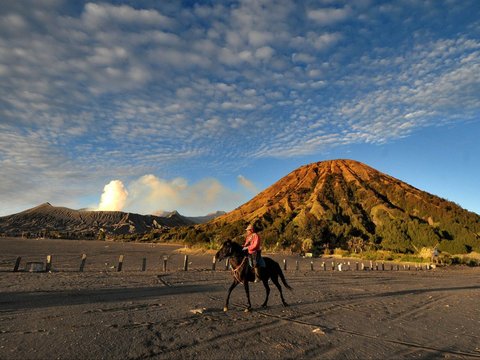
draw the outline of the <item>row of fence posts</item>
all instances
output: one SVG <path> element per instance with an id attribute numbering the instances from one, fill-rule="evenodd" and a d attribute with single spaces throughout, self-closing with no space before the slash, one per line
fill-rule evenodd
<path id="1" fill-rule="evenodd" d="M 44 263 L 36 261 L 34 262 L 27 262 L 25 266 L 25 271 L 30 272 L 40 272 L 36 269 L 41 269 L 41 271 L 48 272 L 52 271 L 52 263 L 53 255 L 47 255 L 45 264 L 45 268 L 43 268 Z M 80 264 L 79 272 L 83 272 L 86 265 L 87 255 L 83 253 Z M 122 271 L 125 256 L 120 254 L 119 258 L 118 263 L 116 268 L 118 272 Z M 17 257 L 14 265 L 13 272 L 19 272 L 22 257 Z M 141 271 L 146 271 L 147 267 L 147 258 L 142 258 L 142 264 Z M 163 271 L 166 272 L 167 270 L 167 264 L 168 256 L 163 256 Z M 188 270 L 188 255 L 185 255 L 184 270 Z"/>
<path id="2" fill-rule="evenodd" d="M 379 263 L 377 262 L 370 261 L 369 266 L 366 266 L 364 262 L 355 262 L 354 268 L 350 261 L 344 262 L 338 262 L 332 261 L 330 264 L 332 271 L 346 271 L 351 270 L 360 271 L 370 270 L 383 271 L 387 270 L 384 262 Z M 414 269 L 417 270 L 429 270 L 433 268 L 431 264 L 426 264 L 425 266 L 421 264 L 415 264 Z M 390 271 L 396 270 L 397 271 L 401 270 L 402 265 L 398 264 L 390 264 Z M 327 271 L 327 262 L 321 262 L 320 266 L 322 271 Z M 409 264 L 403 264 L 403 270 L 412 270 L 412 266 Z M 287 259 L 283 259 L 283 268 L 286 272 L 287 268 Z M 297 259 L 295 262 L 295 270 L 298 271 L 299 269 L 299 262 Z M 310 263 L 310 270 L 314 272 L 314 264 L 313 259 Z"/>
<path id="3" fill-rule="evenodd" d="M 344 271 L 353 270 L 357 271 L 372 270 L 382 271 L 386 270 L 386 265 L 382 261 L 381 263 L 370 261 L 369 266 L 366 266 L 364 262 L 355 262 L 354 268 L 350 261 L 346 262 L 339 262 L 331 261 L 330 265 L 331 271 Z M 43 269 L 43 262 L 27 262 L 25 269 L 25 271 L 34 271 L 35 265 L 39 266 Z M 52 255 L 47 255 L 44 272 L 50 272 L 52 269 Z M 86 266 L 87 254 L 82 254 L 79 271 L 83 272 Z M 429 264 L 423 265 L 421 264 L 415 264 L 414 270 L 428 270 L 433 267 Z M 118 272 L 122 271 L 124 259 L 124 255 L 120 255 L 116 269 Z M 188 272 L 189 260 L 189 255 L 184 255 L 183 270 Z M 17 257 L 13 271 L 18 273 L 21 261 L 21 257 Z M 168 256 L 164 255 L 163 258 L 163 272 L 167 271 Z M 142 264 L 141 271 L 146 271 L 147 267 L 147 258 L 142 258 Z M 395 270 L 399 271 L 401 269 L 401 265 L 397 264 L 390 264 L 390 270 Z M 327 262 L 321 262 L 320 269 L 327 272 Z M 215 271 L 217 261 L 215 257 L 213 257 L 212 264 L 212 270 Z M 411 270 L 412 268 L 410 264 L 403 264 L 403 270 Z M 283 259 L 283 270 L 287 272 L 287 259 Z M 314 272 L 314 262 L 313 259 L 310 263 L 310 270 Z M 300 266 L 297 259 L 295 262 L 295 270 L 298 271 Z M 225 262 L 225 270 L 228 270 L 229 266 L 228 258 Z"/>
<path id="4" fill-rule="evenodd" d="M 370 266 L 365 266 L 364 262 L 355 262 L 355 268 L 353 269 L 350 261 L 337 263 L 333 260 L 331 263 L 331 271 L 345 271 L 350 270 L 361 271 L 370 270 L 385 271 L 386 267 L 385 263 L 379 263 L 370 261 Z M 426 264 L 425 267 L 421 264 L 415 264 L 414 269 L 417 270 L 429 270 L 433 268 L 430 264 Z M 390 270 L 394 270 L 398 271 L 402 269 L 400 264 L 391 264 Z M 322 271 L 327 271 L 327 262 L 321 262 L 320 266 Z M 287 263 L 287 259 L 283 259 L 283 270 L 287 271 L 288 268 Z M 404 270 L 412 270 L 411 264 L 404 264 L 403 267 Z M 295 271 L 299 271 L 300 265 L 298 259 L 295 262 Z M 213 257 L 212 266 L 212 270 L 215 270 L 216 262 L 215 256 Z M 310 263 L 310 270 L 314 272 L 314 262 L 313 259 Z M 225 263 L 225 270 L 229 268 L 228 258 Z"/>

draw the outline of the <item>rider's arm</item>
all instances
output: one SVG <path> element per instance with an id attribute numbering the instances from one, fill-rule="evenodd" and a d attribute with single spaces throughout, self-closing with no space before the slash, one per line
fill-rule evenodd
<path id="1" fill-rule="evenodd" d="M 251 241 L 252 235 L 251 237 L 250 235 L 246 237 L 243 247 L 248 247 Z"/>

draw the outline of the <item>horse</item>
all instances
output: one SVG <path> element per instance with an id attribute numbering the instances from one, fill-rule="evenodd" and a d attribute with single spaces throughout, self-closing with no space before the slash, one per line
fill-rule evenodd
<path id="1" fill-rule="evenodd" d="M 248 263 L 248 255 L 239 244 L 230 240 L 226 240 L 223 244 L 219 251 L 216 253 L 215 258 L 219 261 L 229 257 L 229 262 L 232 269 L 232 274 L 234 279 L 229 289 L 223 311 L 228 311 L 229 300 L 232 291 L 238 284 L 243 283 L 247 297 L 248 305 L 245 311 L 250 311 L 251 307 L 249 288 L 249 282 L 255 281 L 255 275 L 253 270 Z M 267 307 L 270 290 L 268 283 L 269 279 L 275 284 L 280 293 L 281 300 L 284 306 L 288 306 L 283 296 L 282 288 L 278 280 L 279 277 L 287 289 L 292 290 L 286 280 L 279 264 L 275 261 L 267 257 L 263 257 L 265 263 L 265 267 L 261 267 L 259 272 L 260 278 L 266 290 L 266 297 L 262 307 Z"/>

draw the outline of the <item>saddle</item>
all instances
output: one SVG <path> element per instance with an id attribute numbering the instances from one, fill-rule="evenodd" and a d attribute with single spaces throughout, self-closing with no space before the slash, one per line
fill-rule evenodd
<path id="1" fill-rule="evenodd" d="M 266 267 L 266 264 L 264 258 L 261 256 L 262 255 L 257 253 L 256 256 L 256 260 L 257 266 L 262 268 Z M 248 257 L 248 265 L 253 271 L 254 265 L 252 262 L 252 258 L 249 254 Z"/>

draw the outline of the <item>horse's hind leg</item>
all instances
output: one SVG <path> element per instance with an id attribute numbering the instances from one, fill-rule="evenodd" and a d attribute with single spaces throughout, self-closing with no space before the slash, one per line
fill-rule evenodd
<path id="1" fill-rule="evenodd" d="M 229 300 L 230 298 L 231 293 L 233 290 L 239 283 L 237 280 L 234 280 L 234 281 L 231 285 L 228 291 L 228 292 L 224 308 L 223 310 L 226 311 L 224 312 L 228 311 Z"/>
<path id="2" fill-rule="evenodd" d="M 266 297 L 264 303 L 263 302 L 262 307 L 267 307 L 267 303 L 269 298 L 270 288 L 268 284 L 268 279 L 263 279 L 262 281 L 266 291 Z"/>
<path id="3" fill-rule="evenodd" d="M 272 282 L 274 283 L 278 290 L 279 290 L 282 303 L 284 306 L 288 306 L 288 305 L 285 300 L 283 296 L 282 288 L 278 280 L 278 276 L 272 276 Z"/>

